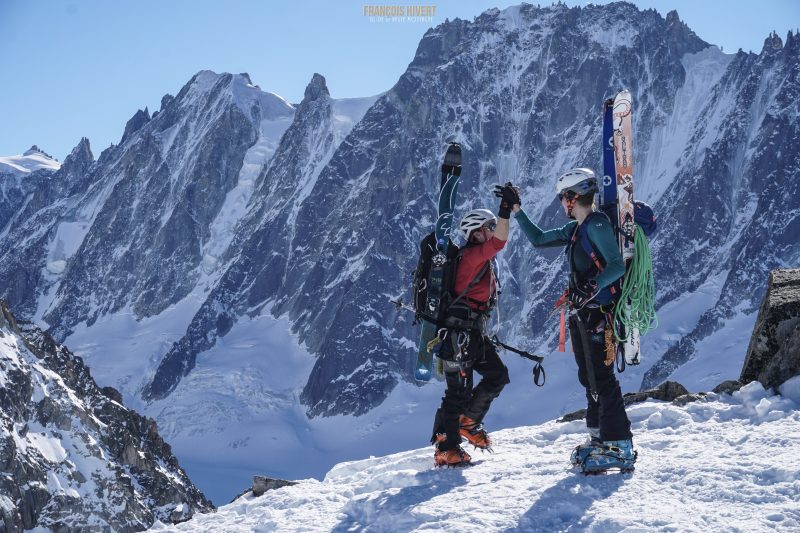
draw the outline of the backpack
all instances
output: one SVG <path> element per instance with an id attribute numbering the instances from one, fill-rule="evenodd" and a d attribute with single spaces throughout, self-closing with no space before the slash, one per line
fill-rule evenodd
<path id="1" fill-rule="evenodd" d="M 653 236 L 657 229 L 657 219 L 651 206 L 644 202 L 640 201 L 634 201 L 634 220 L 635 224 L 641 227 L 645 235 L 649 238 Z M 608 217 L 616 231 L 619 231 L 618 227 L 617 206 L 616 202 L 601 206 L 602 212 Z"/>
<path id="2" fill-rule="evenodd" d="M 428 320 L 438 324 L 442 323 L 450 307 L 464 297 L 466 293 L 480 281 L 490 267 L 490 260 L 484 266 L 461 294 L 455 295 L 456 270 L 462 249 L 458 247 L 449 240 L 446 254 L 447 260 L 444 266 L 441 286 L 442 290 L 438 308 L 431 309 L 428 304 L 428 286 L 431 274 L 433 257 L 436 253 L 436 243 L 435 232 L 431 232 L 420 242 L 420 253 L 416 269 L 413 272 L 413 305 L 416 320 Z"/>

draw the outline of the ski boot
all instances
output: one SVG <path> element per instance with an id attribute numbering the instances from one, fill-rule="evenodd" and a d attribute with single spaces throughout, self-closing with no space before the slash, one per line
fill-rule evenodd
<path id="1" fill-rule="evenodd" d="M 459 446 L 446 450 L 441 450 L 437 447 L 434 456 L 435 466 L 440 467 L 444 466 L 451 467 L 458 467 L 469 466 L 471 463 L 471 456 Z"/>
<path id="2" fill-rule="evenodd" d="M 491 440 L 483 427 L 482 423 L 478 423 L 472 419 L 464 415 L 460 415 L 459 421 L 460 425 L 459 434 L 476 448 L 493 452 L 491 447 L 492 443 Z"/>
<path id="3" fill-rule="evenodd" d="M 639 452 L 634 451 L 632 442 L 629 438 L 628 440 L 608 441 L 604 441 L 601 448 L 597 448 L 593 450 L 586 456 L 581 465 L 583 474 L 602 474 L 611 469 L 617 470 L 621 473 L 632 472 Z"/>
<path id="4" fill-rule="evenodd" d="M 583 443 L 575 447 L 572 452 L 570 460 L 573 466 L 581 466 L 588 455 L 594 450 L 602 447 L 603 444 L 600 438 L 600 432 L 599 428 L 587 428 L 589 432 L 589 438 Z"/>

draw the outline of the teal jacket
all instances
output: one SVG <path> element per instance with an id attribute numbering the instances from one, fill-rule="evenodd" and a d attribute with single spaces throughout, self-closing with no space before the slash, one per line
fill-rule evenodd
<path id="1" fill-rule="evenodd" d="M 589 222 L 588 231 L 588 237 L 596 251 L 600 255 L 605 266 L 603 271 L 595 277 L 599 290 L 612 284 L 624 274 L 624 263 L 619 249 L 615 231 L 606 216 L 593 216 Z M 546 247 L 565 246 L 569 244 L 578 226 L 578 222 L 573 220 L 569 222 L 560 228 L 544 231 L 529 219 L 523 210 L 519 210 L 515 215 L 516 220 L 532 245 L 536 247 Z M 577 241 L 572 252 L 574 265 L 579 276 L 584 277 L 594 266 L 590 258 Z"/>

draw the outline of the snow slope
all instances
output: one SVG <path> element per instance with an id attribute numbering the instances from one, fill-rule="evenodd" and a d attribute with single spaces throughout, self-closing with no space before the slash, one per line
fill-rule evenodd
<path id="1" fill-rule="evenodd" d="M 640 457 L 635 474 L 585 477 L 571 468 L 567 458 L 572 447 L 583 439 L 583 422 L 553 423 L 494 432 L 496 454 L 475 455 L 475 466 L 465 469 L 433 469 L 431 448 L 426 448 L 336 465 L 322 481 L 305 480 L 295 485 L 271 491 L 256 499 L 250 492 L 212 514 L 200 515 L 176 527 L 155 523 L 152 531 L 435 531 L 454 532 L 469 531 L 797 531 L 800 526 L 800 463 L 795 455 L 800 443 L 800 375 L 784 384 L 778 397 L 755 381 L 732 395 L 709 394 L 704 400 L 681 407 L 668 403 L 649 401 L 628 408 Z"/>
<path id="2" fill-rule="evenodd" d="M 60 163 L 48 154 L 42 151 L 36 145 L 22 154 L 11 156 L 4 156 L 0 157 L 0 173 L 8 173 L 17 176 L 25 175 L 35 171 L 44 169 L 46 170 L 55 171 L 62 167 Z"/>

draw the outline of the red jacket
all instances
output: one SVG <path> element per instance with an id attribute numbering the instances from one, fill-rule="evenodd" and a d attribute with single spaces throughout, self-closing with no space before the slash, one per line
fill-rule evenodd
<path id="1" fill-rule="evenodd" d="M 481 244 L 469 246 L 463 250 L 456 269 L 455 290 L 455 296 L 459 295 L 466 289 L 469 284 L 479 273 L 488 260 L 492 260 L 505 245 L 506 241 L 493 237 Z M 491 267 L 476 285 L 469 290 L 461 300 L 466 302 L 472 308 L 478 310 L 485 310 L 489 299 L 497 291 L 497 284 Z"/>

